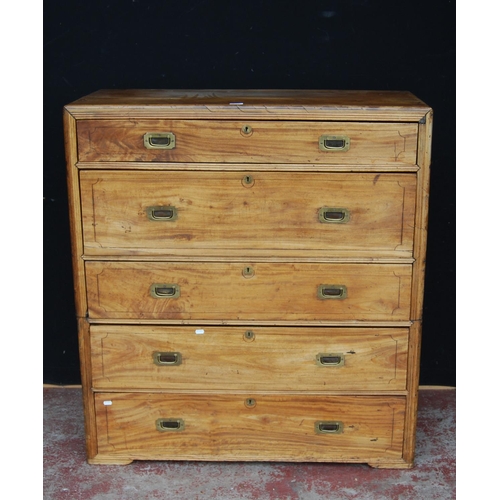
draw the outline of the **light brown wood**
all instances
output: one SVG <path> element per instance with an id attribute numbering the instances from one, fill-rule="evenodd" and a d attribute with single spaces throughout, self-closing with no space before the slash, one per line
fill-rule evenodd
<path id="1" fill-rule="evenodd" d="M 243 117 L 252 117 L 261 120 L 329 120 L 407 122 L 417 123 L 430 110 L 428 106 L 409 92 L 393 91 L 307 90 L 216 90 L 134 89 L 114 90 L 100 90 L 77 100 L 66 107 L 77 119 L 106 118 L 170 118 L 236 119 Z"/>
<path id="2" fill-rule="evenodd" d="M 97 439 L 96 422 L 93 397 L 92 386 L 91 357 L 90 334 L 90 330 L 88 322 L 83 318 L 78 318 L 77 322 L 79 351 L 82 387 L 84 420 L 86 440 L 86 447 L 87 455 L 90 459 L 97 454 Z"/>
<path id="3" fill-rule="evenodd" d="M 430 182 L 430 170 L 432 135 L 433 116 L 431 110 L 426 116 L 425 123 L 419 124 L 419 142 L 418 157 L 421 168 L 417 175 L 418 189 L 418 195 L 416 201 L 415 246 L 414 252 L 415 260 L 413 267 L 414 274 L 411 307 L 411 317 L 414 322 L 410 330 L 410 335 L 408 365 L 409 375 L 408 379 L 407 422 L 405 432 L 404 458 L 408 463 L 413 463 L 415 455 L 419 380 L 423 305 L 425 270 L 425 261 L 427 238 L 428 210 Z"/>
<path id="4" fill-rule="evenodd" d="M 86 120 L 77 123 L 79 161 L 91 162 L 102 161 L 161 161 L 192 162 L 281 163 L 285 161 L 334 164 L 378 164 L 397 163 L 414 165 L 416 161 L 417 124 L 386 124 L 327 122 L 242 121 L 238 122 L 203 120 L 176 121 L 168 120 L 128 121 L 120 120 Z M 147 149 L 144 145 L 144 134 L 149 133 L 175 133 L 175 149 Z M 319 140 L 322 135 L 349 137 L 351 147 L 345 151 L 322 151 L 319 147 Z M 241 129 L 250 125 L 252 132 L 245 135 Z"/>
<path id="5" fill-rule="evenodd" d="M 289 108 L 303 108 L 310 105 L 311 110 L 339 108 L 346 110 L 367 110 L 371 112 L 378 110 L 393 108 L 399 109 L 401 113 L 430 109 L 422 101 L 408 91 L 345 90 L 321 89 L 180 89 L 101 89 L 79 99 L 66 107 L 77 110 L 81 107 L 91 107 L 92 111 L 96 112 L 110 105 L 122 108 L 122 113 L 126 114 L 129 109 L 137 111 L 134 106 L 161 108 L 162 103 L 174 106 L 196 108 L 196 104 L 203 107 L 218 106 L 236 106 L 240 108 L 251 104 L 256 107 L 275 106 L 277 112 L 282 112 Z"/>
<path id="6" fill-rule="evenodd" d="M 250 330 L 242 327 L 149 327 L 105 325 L 91 326 L 93 390 L 120 390 L 145 389 L 160 391 L 166 388 L 170 390 L 267 391 L 365 391 L 406 390 L 406 378 L 408 329 L 310 328 L 255 327 Z M 180 360 L 179 364 L 155 364 L 155 353 L 176 353 Z M 330 360 L 333 364 L 321 364 L 321 355 L 342 356 L 340 360 Z"/>
<path id="7" fill-rule="evenodd" d="M 223 252 L 233 251 L 235 255 L 271 255 L 282 258 L 291 255 L 318 257 L 412 257 L 416 175 L 410 174 L 367 174 L 287 173 L 253 172 L 246 174 L 234 172 L 137 172 L 132 176 L 124 171 L 82 171 L 80 175 L 85 254 L 89 256 L 114 255 L 182 255 L 196 256 L 219 255 Z M 178 216 L 176 220 L 152 221 L 148 216 L 148 207 L 174 206 Z M 323 207 L 345 208 L 348 222 L 321 222 L 319 212 Z M 244 183 L 249 175 L 250 184 Z"/>
<path id="8" fill-rule="evenodd" d="M 421 321 L 423 308 L 423 293 L 425 277 L 425 261 L 427 241 L 428 215 L 430 188 L 430 169 L 432 137 L 433 115 L 430 111 L 425 118 L 425 123 L 419 124 L 419 131 L 418 154 L 420 169 L 417 176 L 417 187 L 418 195 L 416 198 L 416 210 L 415 233 L 414 237 L 415 241 L 414 255 L 415 259 L 414 272 L 415 277 L 413 298 L 412 303 L 412 318 L 416 321 Z"/>
<path id="9" fill-rule="evenodd" d="M 78 169 L 75 166 L 77 161 L 76 140 L 76 122 L 73 116 L 66 110 L 63 113 L 63 118 L 65 149 L 67 168 L 67 178 L 69 211 L 70 229 L 72 253 L 73 279 L 76 313 L 77 317 L 84 317 L 87 311 L 84 264 L 81 258 L 83 253 L 82 222 Z"/>
<path id="10" fill-rule="evenodd" d="M 375 458 L 393 460 L 401 458 L 405 401 L 404 397 L 313 397 L 293 395 L 232 396 L 220 395 L 203 396 L 181 394 L 175 395 L 115 393 L 97 393 L 95 399 L 100 453 L 111 457 L 115 454 L 135 459 L 146 457 L 152 459 L 203 459 L 216 457 L 220 460 L 291 460 L 312 461 L 369 461 Z M 315 433 L 315 424 L 319 421 L 338 421 L 343 423 L 343 433 L 327 435 Z M 156 420 L 162 418 L 184 420 L 184 430 L 160 432 L 156 428 Z M 250 398 L 256 402 L 253 407 L 246 406 L 245 401 Z"/>
<path id="11" fill-rule="evenodd" d="M 127 464 L 134 460 L 263 460 L 360 462 L 381 468 L 410 468 L 415 454 L 432 126 L 432 109 L 409 92 L 265 90 L 101 90 L 65 106 L 64 120 L 72 241 L 88 460 L 92 464 Z M 174 150 L 145 149 L 143 137 L 146 132 L 173 132 L 177 138 Z M 351 144 L 347 151 L 323 152 L 318 141 L 323 134 L 348 136 Z M 318 218 L 323 207 L 349 211 L 345 223 L 323 223 Z M 339 434 L 316 434 L 313 424 L 320 420 L 340 420 L 344 425 Z M 173 207 L 174 221 L 149 220 L 147 207 Z M 184 419 L 183 430 L 156 430 L 156 418 Z M 321 354 L 332 362 L 342 359 L 340 366 L 321 366 L 315 363 Z M 153 360 L 179 361 L 175 366 L 158 366 Z M 319 285 L 328 285 L 324 296 L 318 295 Z M 151 294 L 153 284 L 162 296 Z"/>
<path id="12" fill-rule="evenodd" d="M 354 165 L 305 163 L 232 163 L 228 162 L 223 164 L 223 171 L 259 171 L 300 172 L 370 172 L 374 173 L 393 172 L 417 172 L 419 169 L 418 165 L 380 164 L 364 164 Z M 222 166 L 218 163 L 210 163 L 200 162 L 194 163 L 166 162 L 146 162 L 142 163 L 134 162 L 123 162 L 119 161 L 109 162 L 79 162 L 75 165 L 81 170 L 113 170 L 134 169 L 134 171 L 150 170 L 201 171 L 220 171 Z"/>
<path id="13" fill-rule="evenodd" d="M 75 146 L 76 142 L 76 120 L 68 111 L 64 109 L 63 116 L 64 135 L 67 170 L 67 178 L 70 228 L 72 255 L 73 277 L 76 317 L 76 322 L 78 334 L 78 346 L 80 362 L 80 371 L 82 383 L 84 421 L 86 440 L 86 452 L 89 459 L 97 454 L 97 439 L 95 421 L 95 416 L 91 386 L 90 345 L 89 323 L 84 319 L 87 314 L 87 297 L 86 293 L 84 261 L 81 257 L 83 253 L 83 243 L 81 217 L 81 209 L 78 171 L 76 167 L 77 155 Z"/>
<path id="14" fill-rule="evenodd" d="M 86 262 L 86 270 L 90 318 L 177 320 L 181 319 L 202 321 L 216 319 L 222 323 L 229 319 L 245 320 L 251 322 L 262 320 L 314 321 L 330 320 L 401 321 L 408 320 L 412 271 L 412 265 L 368 264 L 317 264 L 247 263 L 168 263 L 102 262 Z M 318 286 L 323 285 L 344 285 L 347 289 L 347 297 L 343 299 L 318 299 Z M 181 295 L 177 298 L 154 298 L 149 291 L 154 284 L 179 285 Z M 243 272 L 249 265 L 255 274 L 251 277 L 244 277 Z"/>
<path id="15" fill-rule="evenodd" d="M 376 328 L 380 327 L 407 328 L 411 327 L 414 323 L 410 321 L 372 321 L 350 320 L 321 320 L 321 322 L 317 322 L 294 320 L 261 320 L 254 322 L 247 320 L 204 320 L 203 325 L 245 326 L 252 327 L 256 325 L 289 327 L 294 326 L 310 326 L 315 324 L 327 327 L 372 327 Z M 173 325 L 198 325 L 200 320 L 172 319 L 167 321 L 155 319 L 120 319 L 98 318 L 97 319 L 87 318 L 88 324 L 119 325 L 151 325 L 155 326 L 164 324 Z"/>
<path id="16" fill-rule="evenodd" d="M 127 457 L 122 458 L 116 455 L 110 457 L 108 456 L 97 455 L 87 460 L 88 464 L 93 465 L 128 465 L 132 463 L 134 459 L 125 458 Z"/>

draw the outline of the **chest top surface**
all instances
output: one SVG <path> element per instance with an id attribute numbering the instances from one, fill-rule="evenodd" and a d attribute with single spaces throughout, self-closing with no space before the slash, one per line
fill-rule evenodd
<path id="1" fill-rule="evenodd" d="M 430 109 L 425 103 L 407 91 L 320 90 L 273 90 L 269 89 L 253 90 L 227 90 L 221 89 L 199 90 L 131 89 L 127 90 L 100 90 L 81 98 L 66 106 L 67 110 L 77 118 L 109 117 L 124 116 L 155 117 L 162 116 L 177 117 L 230 118 L 246 116 L 254 116 L 260 119 L 275 119 L 277 114 L 283 119 L 313 120 L 317 119 L 364 120 L 420 121 Z"/>

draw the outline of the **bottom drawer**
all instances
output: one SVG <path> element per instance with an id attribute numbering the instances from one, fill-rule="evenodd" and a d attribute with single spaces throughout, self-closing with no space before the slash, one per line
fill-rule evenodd
<path id="1" fill-rule="evenodd" d="M 373 462 L 381 459 L 398 461 L 402 456 L 405 404 L 405 396 L 347 396 L 279 395 L 228 395 L 117 393 L 96 393 L 95 397 L 98 443 L 98 453 L 103 459 L 224 460 L 308 461 Z"/>

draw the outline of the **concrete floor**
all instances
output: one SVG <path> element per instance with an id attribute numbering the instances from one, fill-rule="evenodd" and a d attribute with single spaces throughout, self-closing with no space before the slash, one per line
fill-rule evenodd
<path id="1" fill-rule="evenodd" d="M 138 461 L 126 466 L 94 466 L 86 464 L 85 455 L 81 390 L 77 388 L 44 387 L 44 446 L 43 499 L 48 500 L 136 500 L 159 499 L 188 500 L 321 500 L 381 500 L 386 499 L 409 500 L 450 500 L 456 498 L 455 445 L 456 419 L 455 404 L 457 392 L 453 389 L 424 388 L 420 393 L 416 459 L 416 466 L 410 470 L 393 470 L 375 469 L 363 464 L 260 463 L 180 462 L 158 462 Z"/>

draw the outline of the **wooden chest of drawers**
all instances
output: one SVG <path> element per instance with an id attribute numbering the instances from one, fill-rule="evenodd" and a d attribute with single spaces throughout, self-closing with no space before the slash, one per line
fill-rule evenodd
<path id="1" fill-rule="evenodd" d="M 432 121 L 432 110 L 408 92 L 314 91 L 196 91 L 132 90 L 96 92 L 65 107 L 64 114 L 76 297 L 88 462 L 125 464 L 137 459 L 172 460 L 248 460 L 358 462 L 378 467 L 411 468 L 414 459 Z"/>

